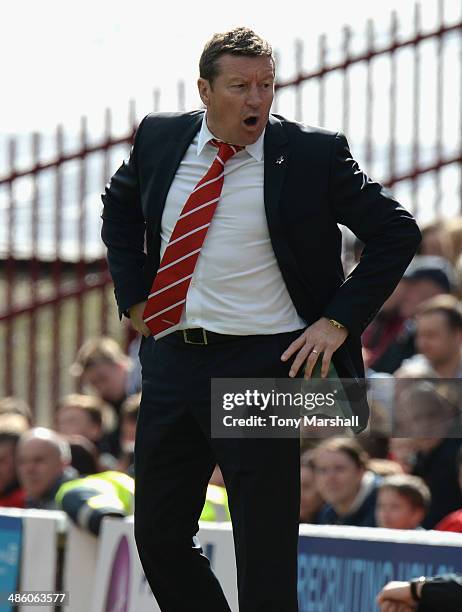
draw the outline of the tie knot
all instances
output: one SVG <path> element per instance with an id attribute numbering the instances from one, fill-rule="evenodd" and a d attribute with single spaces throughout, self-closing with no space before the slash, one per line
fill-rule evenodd
<path id="1" fill-rule="evenodd" d="M 225 163 L 236 153 L 240 151 L 245 147 L 237 145 L 232 145 L 216 139 L 213 139 L 209 141 L 214 147 L 218 148 L 218 157 Z"/>

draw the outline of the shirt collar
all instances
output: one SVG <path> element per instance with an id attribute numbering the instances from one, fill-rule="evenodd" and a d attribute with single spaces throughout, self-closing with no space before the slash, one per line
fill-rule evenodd
<path id="1" fill-rule="evenodd" d="M 206 112 L 204 112 L 201 128 L 199 134 L 197 146 L 197 155 L 199 156 L 202 152 L 206 144 L 215 137 L 208 128 L 206 118 Z M 264 147 L 264 139 L 266 128 L 265 128 L 260 136 L 255 143 L 245 146 L 246 152 L 257 161 L 261 161 L 263 159 Z"/>

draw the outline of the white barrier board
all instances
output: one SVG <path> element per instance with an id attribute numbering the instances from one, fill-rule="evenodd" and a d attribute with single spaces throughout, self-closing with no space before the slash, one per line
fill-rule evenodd
<path id="1" fill-rule="evenodd" d="M 152 594 L 141 567 L 133 533 L 133 516 L 123 520 L 109 518 L 104 520 L 100 541 L 100 546 L 95 577 L 91 612 L 157 612 L 159 608 Z M 231 605 L 233 612 L 237 611 L 237 594 L 233 539 L 230 524 L 201 523 L 199 539 L 206 555 L 210 558 L 215 572 Z"/>
<path id="2" fill-rule="evenodd" d="M 32 509 L 0 508 L 0 515 L 16 517 L 22 519 L 22 538 L 20 580 L 20 591 L 56 591 L 57 548 L 58 534 L 66 529 L 67 516 L 61 511 L 38 510 Z M 21 605 L 19 608 L 20 612 L 37 612 L 37 605 Z M 54 606 L 40 606 L 40 612 L 54 612 Z"/>

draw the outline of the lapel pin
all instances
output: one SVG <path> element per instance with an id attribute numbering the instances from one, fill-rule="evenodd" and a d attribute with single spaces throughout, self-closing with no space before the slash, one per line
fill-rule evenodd
<path id="1" fill-rule="evenodd" d="M 281 155 L 276 161 L 276 163 L 280 165 L 281 164 L 283 163 L 285 158 Z"/>

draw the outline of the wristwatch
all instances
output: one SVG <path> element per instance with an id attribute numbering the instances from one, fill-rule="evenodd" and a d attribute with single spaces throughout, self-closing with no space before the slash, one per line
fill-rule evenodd
<path id="1" fill-rule="evenodd" d="M 329 322 L 335 327 L 339 329 L 343 329 L 346 327 L 337 321 L 333 319 L 329 319 Z"/>
<path id="2" fill-rule="evenodd" d="M 410 591 L 412 598 L 415 602 L 419 602 L 421 599 L 421 595 L 419 595 L 418 588 L 419 585 L 424 585 L 426 581 L 426 577 L 425 576 L 421 576 L 418 578 L 414 579 L 410 581 Z"/>

